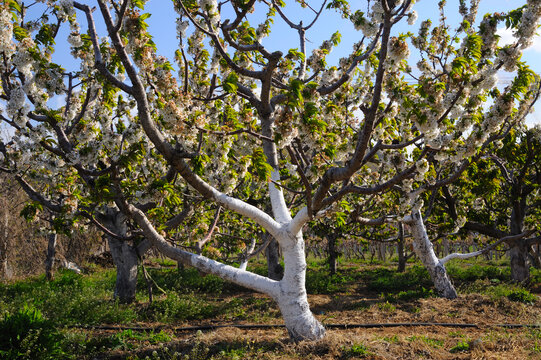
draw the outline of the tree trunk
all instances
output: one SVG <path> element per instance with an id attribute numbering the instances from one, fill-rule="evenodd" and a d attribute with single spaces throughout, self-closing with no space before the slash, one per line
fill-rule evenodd
<path id="1" fill-rule="evenodd" d="M 53 269 L 55 258 L 56 251 L 57 235 L 54 231 L 49 234 L 48 241 L 48 245 L 45 263 L 45 269 L 46 277 L 49 281 L 53 280 Z"/>
<path id="2" fill-rule="evenodd" d="M 255 249 L 256 242 L 255 238 L 253 238 L 250 245 L 246 248 L 245 252 L 242 257 L 241 261 L 239 265 L 239 269 L 244 270 L 246 270 L 249 261 L 251 256 Z"/>
<path id="3" fill-rule="evenodd" d="M 338 254 L 336 248 L 337 237 L 336 234 L 332 233 L 327 235 L 328 247 L 328 257 L 329 271 L 330 275 L 332 275 L 336 274 L 337 270 L 337 262 Z"/>
<path id="4" fill-rule="evenodd" d="M 272 239 L 269 244 L 265 250 L 267 260 L 268 270 L 268 277 L 273 280 L 281 280 L 285 271 L 280 263 L 280 247 L 276 239 Z M 272 236 L 267 234 L 264 236 Z"/>
<path id="5" fill-rule="evenodd" d="M 413 246 L 415 252 L 429 273 L 437 291 L 440 295 L 448 299 L 453 299 L 457 297 L 457 293 L 449 278 L 444 265 L 440 262 L 435 253 L 433 246 L 428 237 L 422 218 L 420 211 L 416 211 L 411 217 L 412 220 L 410 224 L 413 238 Z"/>
<path id="6" fill-rule="evenodd" d="M 4 215 L 4 230 L 1 238 L 0 239 L 0 277 L 4 278 L 9 279 L 10 275 L 10 272 L 8 268 L 8 253 L 7 255 L 8 247 L 8 239 L 9 230 L 8 232 L 9 218 L 7 210 Z"/>
<path id="7" fill-rule="evenodd" d="M 183 263 L 181 261 L 177 261 L 177 270 L 180 272 L 184 271 L 185 268 Z"/>
<path id="8" fill-rule="evenodd" d="M 400 272 L 404 272 L 406 267 L 406 258 L 404 252 L 404 225 L 401 223 L 398 224 L 399 229 L 398 244 L 397 243 L 398 263 L 398 267 L 397 271 Z"/>
<path id="9" fill-rule="evenodd" d="M 117 273 L 114 292 L 114 298 L 119 300 L 122 303 L 131 303 L 135 300 L 138 269 L 138 256 L 135 247 L 127 242 L 108 237 L 107 238 L 114 264 L 115 264 Z"/>
<path id="10" fill-rule="evenodd" d="M 285 325 L 291 338 L 295 341 L 308 340 L 320 340 L 325 334 L 325 329 L 312 313 L 309 306 L 305 288 L 306 264 L 304 250 L 304 242 L 301 236 L 297 236 L 293 241 L 281 242 L 286 244 L 283 249 L 285 267 L 283 279 L 280 282 L 280 291 L 277 300 L 280 309 L 285 322 Z"/>
<path id="11" fill-rule="evenodd" d="M 446 235 L 445 237 L 444 235 L 443 240 L 443 255 L 444 257 L 450 254 L 449 240 Z"/>
<path id="12" fill-rule="evenodd" d="M 510 258 L 511 276 L 512 280 L 520 282 L 524 281 L 529 279 L 530 274 L 528 262 L 528 247 L 522 240 L 517 240 L 511 247 L 508 253 Z"/>
<path id="13" fill-rule="evenodd" d="M 538 269 L 541 269 L 541 252 L 540 245 L 538 244 L 531 246 L 530 250 L 532 265 L 533 266 Z"/>
<path id="14" fill-rule="evenodd" d="M 386 260 L 386 244 L 382 242 L 380 242 L 376 244 L 376 246 L 378 258 L 380 261 L 385 262 Z"/>
<path id="15" fill-rule="evenodd" d="M 509 253 L 510 260 L 511 276 L 512 280 L 520 282 L 527 280 L 530 275 L 528 261 L 528 255 L 529 249 L 525 242 L 519 239 L 511 243 Z M 510 219 L 510 229 L 512 234 L 519 234 L 523 231 L 525 208 L 526 204 L 522 201 L 514 201 Z"/>
<path id="16" fill-rule="evenodd" d="M 117 299 L 122 303 L 131 303 L 135 300 L 137 283 L 138 267 L 139 256 L 143 256 L 150 247 L 150 241 L 144 240 L 138 244 L 132 244 L 132 242 L 124 241 L 119 240 L 111 236 L 106 236 L 109 247 L 117 273 L 114 292 L 114 298 Z M 127 232 L 127 218 L 118 209 L 112 208 L 108 208 L 105 214 L 100 215 L 100 219 L 110 232 L 119 236 L 126 236 Z"/>

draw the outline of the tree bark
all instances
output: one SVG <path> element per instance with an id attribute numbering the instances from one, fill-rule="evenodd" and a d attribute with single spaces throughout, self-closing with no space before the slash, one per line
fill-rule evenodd
<path id="1" fill-rule="evenodd" d="M 524 281 L 530 278 L 530 274 L 528 261 L 528 247 L 522 240 L 516 240 L 513 244 L 508 252 L 510 259 L 511 276 L 512 280 L 520 282 Z"/>
<path id="2" fill-rule="evenodd" d="M 400 272 L 404 272 L 406 267 L 406 258 L 404 252 L 404 225 L 401 223 L 398 224 L 399 231 L 398 242 L 397 246 L 398 260 L 398 267 L 397 271 Z"/>
<path id="3" fill-rule="evenodd" d="M 530 274 L 528 260 L 529 246 L 523 241 L 520 239 L 513 241 L 510 245 L 510 249 L 508 253 L 510 258 L 511 278 L 515 281 L 521 282 L 529 279 Z M 514 201 L 513 208 L 511 214 L 510 225 L 511 235 L 519 234 L 522 232 L 524 221 L 524 217 L 526 204 L 520 201 Z"/>
<path id="4" fill-rule="evenodd" d="M 254 237 L 251 242 L 250 246 L 247 247 L 239 265 L 239 269 L 244 270 L 246 270 L 250 257 L 253 253 L 255 249 L 256 241 Z"/>
<path id="5" fill-rule="evenodd" d="M 8 238 L 9 230 L 8 232 L 9 218 L 7 210 L 4 214 L 4 230 L 1 238 L 0 239 L 0 276 L 3 278 L 10 279 L 10 272 L 8 268 L 8 253 L 7 255 L 8 247 Z"/>
<path id="6" fill-rule="evenodd" d="M 56 251 L 57 235 L 54 231 L 49 234 L 48 241 L 48 245 L 45 263 L 45 271 L 47 280 L 51 281 L 54 278 L 53 273 L 53 268 L 55 259 Z"/>
<path id="7" fill-rule="evenodd" d="M 541 269 L 541 252 L 540 245 L 538 244 L 536 245 L 532 245 L 530 248 L 530 258 L 533 266 L 538 269 Z"/>
<path id="8" fill-rule="evenodd" d="M 428 237 L 422 218 L 420 211 L 418 211 L 412 214 L 410 225 L 412 233 L 414 250 L 429 273 L 436 289 L 439 295 L 448 299 L 453 299 L 457 298 L 457 293 L 447 274 L 445 266 L 440 261 L 435 254 L 433 246 Z"/>
<path id="9" fill-rule="evenodd" d="M 328 257 L 329 271 L 330 275 L 332 275 L 336 274 L 337 270 L 337 260 L 338 256 L 336 248 L 337 237 L 336 234 L 332 233 L 327 235 L 328 247 Z"/>
<path id="10" fill-rule="evenodd" d="M 378 258 L 380 261 L 385 262 L 386 260 L 386 244 L 382 242 L 380 242 L 376 244 L 376 246 Z"/>
<path id="11" fill-rule="evenodd" d="M 281 280 L 284 274 L 284 270 L 280 262 L 280 247 L 276 239 L 272 239 L 269 244 L 265 250 L 265 253 L 267 261 L 268 273 L 268 277 L 273 280 Z M 264 236 L 271 236 L 269 233 Z"/>
<path id="12" fill-rule="evenodd" d="M 114 264 L 115 264 L 117 273 L 114 292 L 114 298 L 119 300 L 122 303 L 131 303 L 135 300 L 137 283 L 138 265 L 138 255 L 135 247 L 125 241 L 118 240 L 111 237 L 107 237 L 108 242 Z"/>

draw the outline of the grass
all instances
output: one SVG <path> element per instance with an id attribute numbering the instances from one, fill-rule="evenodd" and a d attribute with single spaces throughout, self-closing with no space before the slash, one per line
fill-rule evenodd
<path id="1" fill-rule="evenodd" d="M 346 359 L 363 357 L 367 356 L 372 355 L 372 354 L 366 346 L 362 344 L 356 344 L 352 346 L 344 349 L 343 356 Z"/>
<path id="2" fill-rule="evenodd" d="M 432 347 L 436 348 L 440 348 L 443 346 L 444 342 L 445 341 L 441 340 L 425 336 L 426 335 L 422 335 L 416 336 L 418 335 L 412 335 L 414 336 L 407 337 L 406 340 L 414 342 L 415 341 L 420 341 Z"/>
<path id="3" fill-rule="evenodd" d="M 366 283 L 368 291 L 369 290 L 381 292 L 393 292 L 408 291 L 414 289 L 430 288 L 431 284 L 430 278 L 428 273 L 425 269 L 418 265 L 414 265 L 402 273 L 397 273 L 394 269 L 390 269 L 387 267 L 380 267 L 364 270 L 361 275 L 361 277 Z"/>
<path id="4" fill-rule="evenodd" d="M 49 282 L 40 277 L 0 285 L 0 321 L 6 321 L 14 317 L 22 309 L 33 309 L 50 327 L 57 351 L 54 358 L 79 359 L 101 358 L 112 352 L 131 354 L 131 359 L 231 359 L 258 358 L 269 352 L 279 358 L 312 358 L 312 353 L 334 358 L 373 358 L 378 351 L 372 341 L 358 336 L 354 342 L 349 341 L 349 335 L 320 344 L 296 346 L 287 343 L 283 330 L 275 330 L 282 338 L 255 338 L 243 337 L 230 329 L 225 329 L 221 340 L 205 335 L 182 334 L 182 340 L 169 330 L 140 332 L 129 330 L 110 332 L 66 328 L 71 325 L 128 324 L 175 325 L 217 322 L 277 323 L 281 321 L 278 308 L 272 300 L 212 275 L 203 276 L 194 269 L 179 270 L 166 260 L 149 266 L 149 273 L 166 294 L 155 292 L 153 303 L 148 303 L 144 279 L 139 279 L 139 290 L 135 304 L 125 305 L 112 300 L 115 274 L 113 270 L 94 267 L 90 273 L 81 276 L 65 270 L 58 272 L 54 281 Z M 316 296 L 320 303 L 314 302 L 314 312 L 328 322 L 373 322 L 374 317 L 384 322 L 403 321 L 404 316 L 412 317 L 413 323 L 424 316 L 434 317 L 439 310 L 427 308 L 422 301 L 436 301 L 429 277 L 424 269 L 416 265 L 409 266 L 406 272 L 398 273 L 388 266 L 374 265 L 342 264 L 339 274 L 329 276 L 324 263 L 313 261 L 307 273 L 307 288 L 312 297 Z M 471 266 L 453 265 L 452 270 L 459 287 L 459 293 L 474 294 L 498 301 L 505 299 L 507 306 L 523 306 L 514 313 L 525 314 L 537 304 L 537 296 L 524 287 L 509 282 L 507 269 L 498 264 L 475 264 Z M 434 335 L 418 333 L 414 330 L 406 336 L 399 336 L 391 329 L 379 336 L 376 343 L 392 348 L 423 345 L 432 352 L 458 352 L 470 351 L 467 339 L 475 338 L 465 331 L 449 332 L 445 341 Z M 540 354 L 541 336 L 535 329 L 523 335 L 525 348 L 532 354 Z M 457 322 L 463 321 L 462 307 L 445 310 L 442 316 L 452 313 Z M 35 346 L 36 334 L 31 335 L 23 347 Z M 259 263 L 254 270 L 264 275 L 265 267 Z M 363 298 L 368 294 L 372 294 L 372 299 Z M 498 306 L 496 301 L 488 306 Z"/>
<path id="5" fill-rule="evenodd" d="M 485 280 L 478 279 L 473 282 L 465 284 L 460 288 L 460 293 L 474 293 L 487 295 L 494 300 L 500 300 L 505 298 L 511 301 L 532 305 L 538 300 L 537 296 L 533 294 L 525 288 L 519 285 L 511 283 L 505 283 L 493 282 L 485 279 Z"/>
<path id="6" fill-rule="evenodd" d="M 470 350 L 470 345 L 468 341 L 464 340 L 460 340 L 456 345 L 449 349 L 450 354 L 451 353 L 455 353 L 466 352 Z"/>
<path id="7" fill-rule="evenodd" d="M 49 282 L 42 276 L 33 279 L 22 281 L 7 285 L 0 284 L 0 312 L 13 313 L 27 304 L 31 304 L 57 325 L 128 323 L 133 322 L 137 316 L 136 311 L 129 306 L 120 304 L 112 300 L 114 280 L 115 276 L 113 270 L 104 270 L 88 275 L 76 274 L 70 271 L 59 271 L 54 281 Z"/>

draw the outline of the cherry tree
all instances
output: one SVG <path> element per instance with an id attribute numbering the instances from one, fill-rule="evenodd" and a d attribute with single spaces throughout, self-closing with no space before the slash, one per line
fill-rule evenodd
<path id="1" fill-rule="evenodd" d="M 539 201 L 538 190 L 541 180 L 539 152 L 535 150 L 539 145 L 541 131 L 538 126 L 530 129 L 520 128 L 513 131 L 497 145 L 495 150 L 481 159 L 465 173 L 462 179 L 451 186 L 443 188 L 439 200 L 441 208 L 439 223 L 443 225 L 450 222 L 461 225 L 462 233 L 479 234 L 498 240 L 496 244 L 503 241 L 508 245 L 512 280 L 524 281 L 529 278 L 528 254 L 532 245 L 538 244 L 541 240 L 538 233 Z"/>
<path id="2" fill-rule="evenodd" d="M 123 219 L 118 226 L 130 225 L 126 234 L 122 228 L 112 234 L 127 242 L 143 238 L 167 256 L 272 297 L 278 304 L 290 335 L 295 340 L 318 340 L 326 331 L 310 311 L 305 288 L 305 262 L 303 229 L 310 221 L 345 209 L 357 198 L 376 196 L 400 187 L 400 214 L 411 214 L 411 228 L 424 240 L 419 214 L 422 192 L 453 182 L 482 151 L 522 120 L 536 98 L 535 75 L 519 60 L 522 50 L 530 45 L 541 13 L 541 3 L 533 0 L 514 12 L 487 15 L 476 29 L 475 24 L 478 0 L 459 4 L 463 21 L 452 29 L 442 15 L 439 25 L 422 22 L 418 35 L 397 32 L 395 25 L 407 22 L 412 26 L 417 18 L 412 0 L 375 0 L 356 8 L 343 1 L 323 2 L 315 9 L 302 1 L 301 8 L 309 14 L 298 24 L 288 17 L 289 8 L 281 1 L 175 1 L 179 47 L 174 60 L 160 55 L 149 32 L 143 0 L 97 1 L 97 7 L 64 0 L 43 4 L 53 16 L 27 22 L 17 1 L 6 3 L 2 9 L 0 47 L 3 54 L 1 98 L 6 102 L 4 121 L 18 131 L 3 154 L 19 175 L 28 169 L 49 173 L 50 188 L 63 194 L 56 205 L 74 217 L 111 207 Z M 194 191 L 207 201 L 235 213 L 258 226 L 278 242 L 284 259 L 284 277 L 277 281 L 220 262 L 172 242 L 174 234 L 169 225 L 183 213 L 182 193 Z M 327 62 L 329 53 L 341 43 L 340 32 L 333 33 L 318 47 L 308 49 L 307 36 L 330 11 L 340 14 L 345 25 L 359 36 L 350 53 L 331 66 Z M 69 24 L 71 53 L 81 66 L 77 72 L 68 72 L 50 61 L 56 33 L 61 24 Z M 271 50 L 262 44 L 280 26 L 298 38 L 298 48 Z M 514 28 L 515 42 L 499 47 L 495 31 L 500 22 Z M 517 72 L 513 84 L 502 90 L 496 89 L 496 74 L 500 69 Z M 407 62 L 413 48 L 420 59 L 414 70 Z M 52 107 L 50 98 L 64 95 L 62 107 Z M 253 202 L 253 189 L 263 187 L 266 193 Z M 439 269 L 437 261 L 424 261 L 430 272 Z M 415 77 L 417 84 L 408 83 L 404 76 Z M 449 169 L 444 178 L 438 167 Z M 419 254 L 430 253 L 428 245 Z"/>

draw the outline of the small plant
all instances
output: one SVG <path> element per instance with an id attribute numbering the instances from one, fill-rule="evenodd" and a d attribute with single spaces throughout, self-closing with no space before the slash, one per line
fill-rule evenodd
<path id="1" fill-rule="evenodd" d="M 425 343 L 430 346 L 435 347 L 433 348 L 438 348 L 442 347 L 444 342 L 441 340 L 436 339 L 427 337 L 428 336 L 412 336 L 407 338 L 406 339 L 406 340 L 411 341 L 415 341 L 419 340 Z"/>
<path id="2" fill-rule="evenodd" d="M 461 331 L 450 331 L 448 334 L 449 337 L 457 338 L 461 338 L 465 336 L 464 335 Z"/>
<path id="3" fill-rule="evenodd" d="M 533 304 L 537 301 L 537 296 L 529 292 L 528 290 L 520 288 L 515 288 L 517 289 L 510 290 L 508 294 L 506 296 L 509 300 L 517 302 L 520 302 L 532 305 Z"/>
<path id="4" fill-rule="evenodd" d="M 12 315 L 7 315 L 0 323 L 0 358 L 8 360 L 13 359 L 57 359 L 66 358 L 66 354 L 63 351 L 60 344 L 62 337 L 55 328 L 53 323 L 43 318 L 42 313 L 38 310 L 25 305 L 22 309 Z"/>
<path id="5" fill-rule="evenodd" d="M 396 344 L 400 342 L 398 336 L 396 335 L 394 335 L 390 337 L 388 336 L 383 337 L 383 340 L 388 343 L 392 343 Z"/>
<path id="6" fill-rule="evenodd" d="M 470 350 L 470 346 L 469 342 L 465 341 L 466 340 L 462 340 L 449 350 L 451 353 L 466 352 Z"/>
<path id="7" fill-rule="evenodd" d="M 534 348 L 533 346 L 532 350 L 537 353 L 541 353 L 541 342 L 540 344 L 538 340 L 536 340 L 535 343 Z"/>
<path id="8" fill-rule="evenodd" d="M 392 313 L 396 311 L 396 306 L 395 306 L 387 301 L 384 303 L 379 303 L 378 306 L 380 310 L 388 313 Z"/>
<path id="9" fill-rule="evenodd" d="M 344 349 L 344 357 L 347 359 L 357 357 L 362 357 L 371 355 L 371 352 L 369 352 L 368 347 L 362 344 L 355 344 L 350 348 Z"/>

